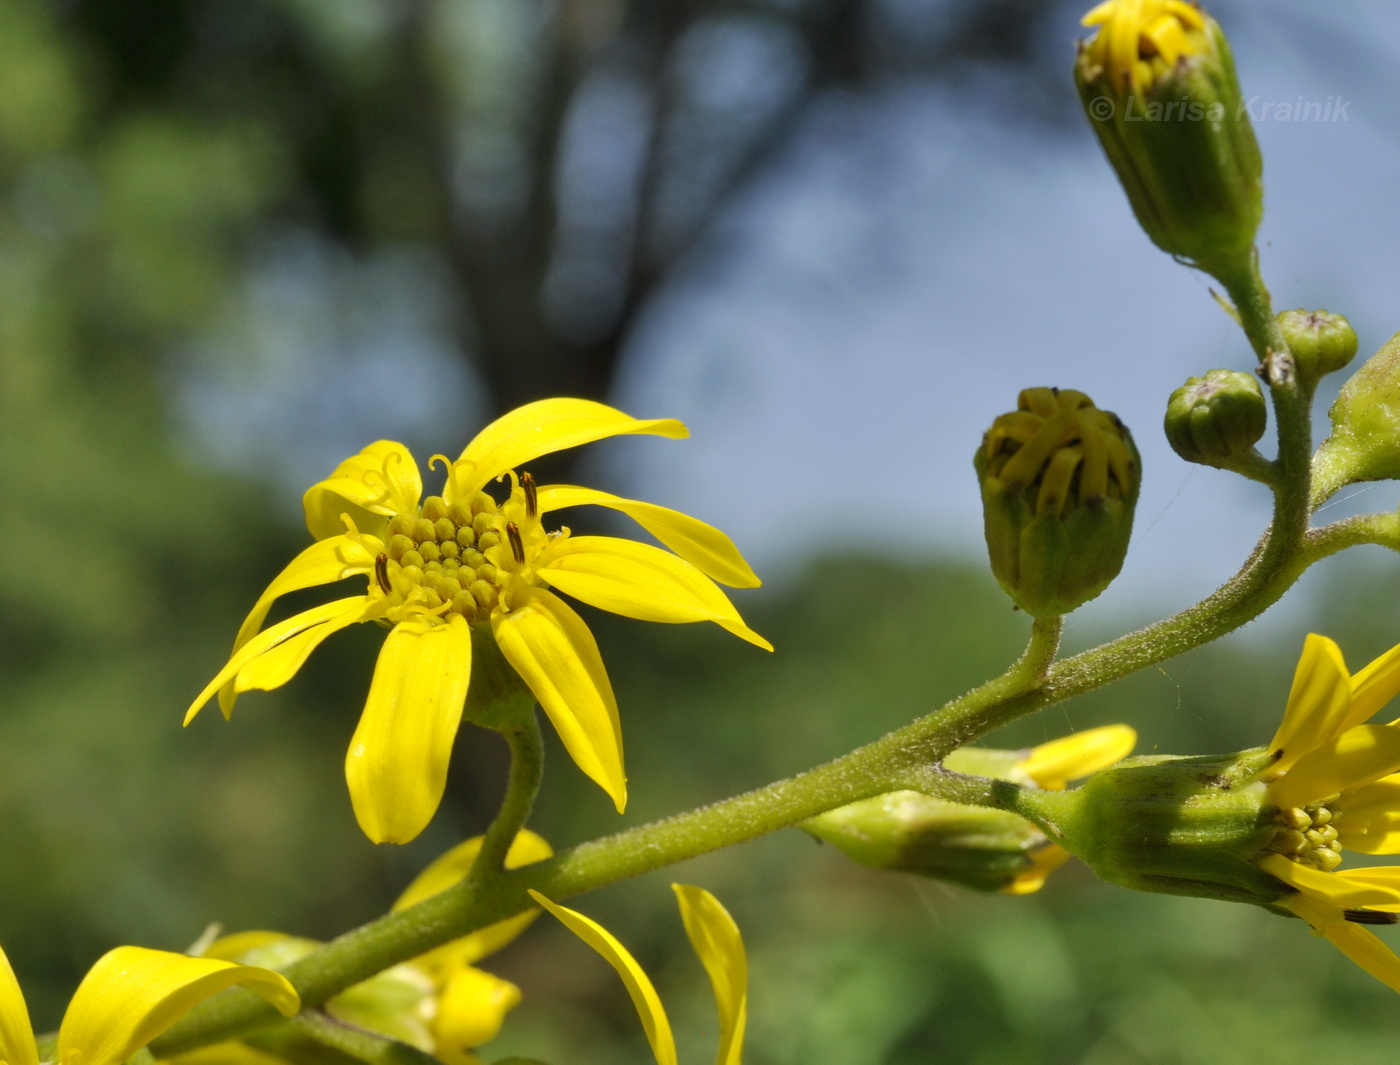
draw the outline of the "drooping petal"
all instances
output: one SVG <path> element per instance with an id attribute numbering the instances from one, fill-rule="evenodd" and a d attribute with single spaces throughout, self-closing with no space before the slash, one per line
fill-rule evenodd
<path id="1" fill-rule="evenodd" d="M 58 1036 L 57 1061 L 85 1065 L 117 1065 L 151 1042 L 193 1007 L 218 992 L 239 984 L 267 999 L 284 1016 L 293 1016 L 301 1006 L 297 992 L 285 978 L 272 970 L 126 945 L 111 951 L 98 960 L 78 987 L 63 1019 Z"/>
<path id="2" fill-rule="evenodd" d="M 0 1060 L 9 1065 L 39 1065 L 38 1053 L 27 1007 L 17 980 L 6 955 L 0 949 Z"/>
<path id="3" fill-rule="evenodd" d="M 356 596 L 330 602 L 295 615 L 261 632 L 237 650 L 225 665 L 194 700 L 187 712 L 184 722 L 187 726 L 216 691 L 235 681 L 239 674 L 250 662 L 308 631 L 342 618 L 354 609 L 367 612 L 370 606 L 365 596 Z"/>
<path id="4" fill-rule="evenodd" d="M 375 558 L 358 542 L 342 536 L 319 540 L 303 551 L 279 573 L 259 598 L 243 623 L 234 641 L 233 652 L 237 651 L 254 636 L 277 598 L 288 593 L 337 581 L 357 573 L 368 573 L 374 565 Z M 226 716 L 232 708 L 234 694 L 231 684 L 220 690 L 220 702 Z"/>
<path id="5" fill-rule="evenodd" d="M 370 841 L 404 843 L 416 837 L 435 814 L 444 790 L 450 753 L 464 708 L 471 668 L 471 630 L 461 615 L 452 614 L 445 623 L 434 620 L 405 620 L 390 632 L 377 660 L 366 704 L 347 753 L 345 769 L 354 810 L 360 826 Z"/>
<path id="6" fill-rule="evenodd" d="M 1115 764 L 1131 754 L 1138 736 L 1131 727 L 1119 724 L 1091 729 L 1037 746 L 1015 768 L 1046 790 L 1062 790 L 1068 782 Z"/>
<path id="7" fill-rule="evenodd" d="M 434 1056 L 450 1065 L 463 1065 L 463 1061 L 470 1061 L 470 1050 L 495 1038 L 502 1026 L 506 1016 L 521 1000 L 521 990 L 509 981 L 471 966 L 463 966 L 452 974 L 438 995 L 437 1010 L 431 1025 L 435 1045 Z"/>
<path id="8" fill-rule="evenodd" d="M 1030 857 L 1032 863 L 1030 867 L 1016 874 L 1010 882 L 1000 889 L 1001 894 L 1019 896 L 1032 894 L 1041 889 L 1051 874 L 1070 859 L 1070 853 L 1056 843 L 1048 843 L 1031 852 Z"/>
<path id="9" fill-rule="evenodd" d="M 1269 798 L 1280 808 L 1300 807 L 1346 790 L 1369 784 L 1400 769 L 1400 727 L 1384 725 L 1360 725 L 1324 742 L 1300 758 L 1288 772 L 1268 785 Z"/>
<path id="10" fill-rule="evenodd" d="M 530 910 L 459 938 L 416 959 L 416 963 L 438 976 L 456 965 L 475 962 L 499 950 L 517 937 L 539 914 L 539 910 Z M 480 850 L 483 837 L 477 836 L 453 847 L 425 867 L 393 904 L 393 911 L 398 912 L 425 900 L 461 882 L 469 872 Z M 522 830 L 512 842 L 505 859 L 505 868 L 516 868 L 548 858 L 554 853 L 546 840 L 529 830 Z"/>
<path id="11" fill-rule="evenodd" d="M 1356 723 L 1366 721 L 1385 706 L 1400 690 L 1400 644 L 1374 660 L 1353 676 L 1351 697 L 1353 713 Z"/>
<path id="12" fill-rule="evenodd" d="M 1272 854 L 1256 861 L 1258 867 L 1312 899 L 1321 900 L 1339 912 L 1349 909 L 1369 908 L 1390 910 L 1400 907 L 1400 883 L 1392 882 L 1393 878 L 1352 878 L 1348 872 L 1327 873 L 1291 861 L 1281 855 Z M 1291 906 L 1292 899 L 1281 900 L 1281 905 Z"/>
<path id="13" fill-rule="evenodd" d="M 457 484 L 457 492 L 474 491 L 493 479 L 538 457 L 609 437 L 628 434 L 658 435 L 675 439 L 688 437 L 688 429 L 676 419 L 638 420 L 604 404 L 581 399 L 555 398 L 532 402 L 509 412 L 488 425 L 468 444 L 458 461 L 471 464 L 470 484 Z"/>
<path id="14" fill-rule="evenodd" d="M 1377 937 L 1367 929 L 1345 920 L 1343 912 L 1325 902 L 1300 894 L 1284 900 L 1280 903 L 1299 916 L 1362 969 L 1394 990 L 1400 991 L 1400 959 Z"/>
<path id="15" fill-rule="evenodd" d="M 541 553 L 536 570 L 554 587 L 593 606 L 639 620 L 668 623 L 712 621 L 741 638 L 771 652 L 772 644 L 746 626 L 726 595 L 709 578 L 683 559 L 650 545 L 611 537 L 584 536 L 564 538 Z"/>
<path id="16" fill-rule="evenodd" d="M 593 635 L 578 614 L 558 597 L 543 589 L 530 589 L 520 595 L 517 605 L 507 614 L 492 616 L 493 634 L 504 656 L 522 677 L 553 724 L 571 757 L 583 772 L 601 786 L 613 800 L 619 813 L 625 809 L 626 791 L 620 723 L 615 698 Z"/>
<path id="17" fill-rule="evenodd" d="M 238 695 L 251 690 L 273 690 L 287 682 L 300 668 L 315 648 L 328 637 L 352 624 L 361 622 L 383 613 L 384 605 L 361 598 L 350 599 L 350 606 L 321 625 L 301 631 L 254 658 L 241 669 L 233 681 L 234 690 Z"/>
<path id="18" fill-rule="evenodd" d="M 1270 772 L 1285 772 L 1301 757 L 1337 734 L 1350 705 L 1350 678 L 1340 649 L 1330 638 L 1309 633 L 1299 660 L 1283 719 L 1270 745 L 1270 752 L 1282 752 Z"/>
<path id="19" fill-rule="evenodd" d="M 557 918 L 571 931 L 606 959 L 621 977 L 637 1010 L 658 1065 L 677 1065 L 676 1049 L 670 1025 L 654 986 L 634 958 L 619 941 L 600 925 L 578 912 L 554 903 L 532 888 L 529 892 L 537 903 Z"/>
<path id="20" fill-rule="evenodd" d="M 739 929 L 729 913 L 710 892 L 697 887 L 673 883 L 687 935 L 709 976 L 715 996 L 719 1020 L 720 1038 L 717 1065 L 740 1065 L 747 1014 L 747 966 L 745 950 Z"/>
<path id="21" fill-rule="evenodd" d="M 416 510 L 422 493 L 422 482 L 418 466 L 406 446 L 393 441 L 379 440 L 340 464 L 328 479 L 311 486 L 302 497 L 308 530 L 319 540 L 345 533 L 345 527 L 339 515 L 348 513 L 360 531 L 371 531 L 376 521 L 370 514 L 383 518 L 399 513 L 411 513 Z"/>
<path id="22" fill-rule="evenodd" d="M 716 581 L 732 587 L 758 587 L 762 583 L 727 535 L 710 525 L 680 512 L 651 503 L 627 499 L 604 492 L 578 486 L 555 485 L 541 488 L 538 493 L 540 513 L 582 505 L 598 505 L 625 513 L 678 555 Z"/>
<path id="23" fill-rule="evenodd" d="M 1400 853 L 1400 775 L 1392 775 L 1344 794 L 1339 802 L 1333 804 L 1334 811 L 1342 815 L 1333 822 L 1342 846 L 1348 849 L 1369 854 L 1387 854 Z"/>
<path id="24" fill-rule="evenodd" d="M 1366 904 L 1369 908 L 1392 912 L 1400 910 L 1400 866 L 1380 866 L 1376 867 L 1348 868 L 1332 875 L 1341 876 L 1357 890 L 1373 889 L 1390 895 L 1390 901 L 1374 901 Z"/>

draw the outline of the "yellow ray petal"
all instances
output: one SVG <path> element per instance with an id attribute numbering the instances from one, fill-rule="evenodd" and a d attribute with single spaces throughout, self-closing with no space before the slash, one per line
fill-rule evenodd
<path id="1" fill-rule="evenodd" d="M 1015 875 L 1011 882 L 1000 889 L 1000 893 L 1015 896 L 1029 895 L 1041 889 L 1051 874 L 1070 859 L 1071 855 L 1057 844 L 1048 843 L 1031 852 L 1030 856 L 1032 864 L 1029 868 Z"/>
<path id="2" fill-rule="evenodd" d="M 1396 991 L 1400 991 L 1400 959 L 1375 935 L 1365 928 L 1347 921 L 1342 921 L 1325 926 L 1321 931 L 1327 939 L 1352 961 L 1366 972 Z"/>
<path id="3" fill-rule="evenodd" d="M 1344 794 L 1339 802 L 1333 804 L 1334 811 L 1340 815 L 1333 823 L 1338 833 L 1338 839 L 1345 848 L 1369 854 L 1383 854 L 1400 853 L 1400 775 L 1392 775 Z"/>
<path id="4" fill-rule="evenodd" d="M 1280 808 L 1300 807 L 1338 793 L 1368 784 L 1400 769 L 1400 727 L 1384 725 L 1359 725 L 1315 748 L 1300 758 L 1288 772 L 1268 785 L 1269 798 Z"/>
<path id="5" fill-rule="evenodd" d="M 1350 704 L 1350 677 L 1340 650 L 1332 639 L 1309 633 L 1299 660 L 1283 719 L 1270 745 L 1270 752 L 1281 752 L 1271 772 L 1285 772 L 1301 757 L 1337 734 Z"/>
<path id="6" fill-rule="evenodd" d="M 431 1025 L 435 1045 L 434 1056 L 450 1065 L 459 1065 L 464 1059 L 469 1061 L 470 1050 L 494 1039 L 499 1032 L 507 1015 L 521 1000 L 521 990 L 513 983 L 477 968 L 464 965 L 451 976 L 438 996 L 437 1011 Z"/>
<path id="7" fill-rule="evenodd" d="M 340 464 L 328 479 L 311 486 L 302 497 L 308 530 L 318 540 L 345 533 L 345 527 L 340 515 L 347 512 L 361 532 L 374 529 L 375 519 L 370 516 L 389 517 L 396 513 L 411 513 L 417 508 L 422 491 L 421 475 L 413 456 L 403 444 L 381 439 Z"/>
<path id="8" fill-rule="evenodd" d="M 606 959 L 621 977 L 637 1010 L 658 1065 L 677 1065 L 676 1049 L 670 1025 L 654 987 L 638 963 L 620 942 L 601 926 L 578 912 L 554 903 L 532 888 L 529 892 L 537 903 L 557 918 L 571 931 Z"/>
<path id="9" fill-rule="evenodd" d="M 357 573 L 368 573 L 374 565 L 374 558 L 361 544 L 346 537 L 332 537 L 318 541 L 304 550 L 278 574 L 259 598 L 241 626 L 233 645 L 234 653 L 254 636 L 277 598 L 291 592 L 337 581 Z M 220 691 L 220 701 L 226 715 L 232 707 L 234 693 L 230 685 Z"/>
<path id="10" fill-rule="evenodd" d="M 597 608 L 644 621 L 675 623 L 712 621 L 741 638 L 771 652 L 772 644 L 746 626 L 726 595 L 710 579 L 685 560 L 650 545 L 612 537 L 580 536 L 561 540 L 541 553 L 536 570 L 554 587 Z"/>
<path id="11" fill-rule="evenodd" d="M 531 910 L 464 936 L 417 958 L 416 962 L 438 978 L 457 965 L 477 961 L 499 950 L 517 937 L 538 916 L 539 910 Z M 457 845 L 434 860 L 411 882 L 392 907 L 394 913 L 403 910 L 460 883 L 469 872 L 480 850 L 482 837 L 478 836 Z M 505 859 L 505 868 L 515 868 L 543 860 L 553 854 L 552 848 L 543 838 L 528 830 L 522 830 L 512 842 Z"/>
<path id="12" fill-rule="evenodd" d="M 1366 721 L 1385 706 L 1400 690 L 1400 644 L 1374 660 L 1352 677 L 1351 699 L 1355 723 Z"/>
<path id="13" fill-rule="evenodd" d="M 456 491 L 469 494 L 493 479 L 538 457 L 609 437 L 628 434 L 659 435 L 675 439 L 688 437 L 686 426 L 674 419 L 638 420 L 604 404 L 579 399 L 555 398 L 529 403 L 502 416 L 482 430 L 462 452 L 459 461 L 471 464 L 472 468 L 466 482 L 456 484 Z"/>
<path id="14" fill-rule="evenodd" d="M 6 955 L 0 949 L 0 1060 L 9 1065 L 39 1065 L 38 1054 L 30 1020 L 23 995 Z"/>
<path id="15" fill-rule="evenodd" d="M 554 485 L 539 489 L 538 498 L 541 513 L 582 505 L 599 505 L 625 513 L 678 555 L 716 581 L 732 587 L 759 587 L 761 582 L 727 535 L 715 528 L 683 513 L 651 503 L 627 499 L 604 492 L 576 486 Z"/>
<path id="16" fill-rule="evenodd" d="M 317 626 L 306 629 L 292 636 L 249 661 L 237 674 L 232 685 L 237 695 L 252 690 L 274 690 L 292 678 L 319 644 L 335 633 L 349 626 L 383 614 L 385 605 L 361 598 L 352 599 L 348 608 Z"/>
<path id="17" fill-rule="evenodd" d="M 613 800 L 619 813 L 625 809 L 626 791 L 620 724 L 615 698 L 593 635 L 576 612 L 551 592 L 531 588 L 519 596 L 517 604 L 508 614 L 492 616 L 493 633 L 503 654 L 526 683 L 553 724 L 571 757 L 583 772 L 601 786 Z"/>
<path id="18" fill-rule="evenodd" d="M 1327 873 L 1291 861 L 1281 855 L 1271 854 L 1255 862 L 1261 869 L 1311 898 L 1325 903 L 1339 912 L 1348 909 L 1369 908 L 1392 909 L 1400 905 L 1400 886 L 1383 879 L 1352 879 L 1347 872 Z M 1292 908 L 1293 900 L 1289 899 L 1281 903 Z"/>
<path id="19" fill-rule="evenodd" d="M 297 992 L 285 978 L 272 970 L 130 946 L 116 948 L 100 958 L 80 984 L 64 1016 L 58 1036 L 57 1061 L 71 1063 L 76 1055 L 82 1065 L 118 1065 L 157 1037 L 194 1006 L 227 987 L 242 985 L 265 998 L 285 1016 L 293 1016 L 300 1007 Z"/>
<path id="20" fill-rule="evenodd" d="M 366 705 L 347 754 L 345 770 L 355 814 L 363 831 L 371 841 L 402 843 L 415 838 L 430 821 L 442 798 L 450 754 L 465 704 L 471 666 L 471 628 L 460 615 L 453 615 L 445 622 L 414 620 L 401 622 L 389 633 L 377 660 Z"/>
<path id="21" fill-rule="evenodd" d="M 1135 730 L 1125 725 L 1110 725 L 1088 730 L 1040 745 L 1032 749 L 1016 768 L 1041 787 L 1050 790 L 1062 790 L 1069 781 L 1083 777 L 1114 764 L 1131 754 L 1137 738 Z"/>
<path id="22" fill-rule="evenodd" d="M 283 643 L 310 629 L 322 626 L 356 608 L 367 609 L 367 600 L 363 595 L 334 601 L 300 613 L 263 631 L 239 648 L 193 702 L 185 715 L 184 723 L 188 725 L 216 691 L 233 681 L 246 666 L 256 658 L 271 651 Z"/>
<path id="23" fill-rule="evenodd" d="M 727 911 L 712 894 L 698 887 L 673 883 L 686 931 L 692 945 L 709 975 L 715 997 L 719 1020 L 720 1038 L 717 1065 L 740 1065 L 747 1014 L 747 962 L 742 938 L 736 923 Z"/>

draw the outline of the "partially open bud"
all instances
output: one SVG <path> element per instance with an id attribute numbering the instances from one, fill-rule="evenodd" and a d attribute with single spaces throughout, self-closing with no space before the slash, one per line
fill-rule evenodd
<path id="1" fill-rule="evenodd" d="M 1086 113 L 1143 229 L 1161 249 L 1214 273 L 1238 264 L 1249 255 L 1262 214 L 1262 160 L 1240 92 L 1228 43 L 1217 22 L 1195 5 L 1177 0 L 1106 0 L 1084 16 L 1084 25 L 1098 27 L 1094 37 L 1079 47 L 1074 75 Z"/>
<path id="2" fill-rule="evenodd" d="M 1255 779 L 1271 760 L 1263 748 L 1236 755 L 1204 757 L 1146 756 L 1132 758 L 1094 775 L 1075 791 L 1032 796 L 1054 813 L 1049 816 L 1063 832 L 1061 843 L 1105 880 L 1139 890 L 1251 903 L 1271 908 L 1292 890 L 1254 864 L 1268 852 L 1280 828 L 1265 784 Z"/>
<path id="3" fill-rule="evenodd" d="M 1329 493 L 1346 484 L 1362 481 L 1400 479 L 1400 333 L 1397 333 L 1346 382 L 1330 411 L 1332 434 L 1320 447 L 1314 460 L 1315 476 L 1324 493 Z"/>
<path id="4" fill-rule="evenodd" d="M 1300 377 L 1311 387 L 1323 376 L 1341 369 L 1348 365 L 1358 350 L 1358 340 L 1354 329 L 1344 316 L 1323 310 L 1307 311 L 1299 309 L 1281 312 L 1276 318 Z"/>
<path id="5" fill-rule="evenodd" d="M 1164 424 L 1167 439 L 1174 451 L 1186 461 L 1224 468 L 1249 452 L 1262 436 L 1266 427 L 1266 404 L 1257 380 L 1252 374 L 1237 371 L 1211 370 L 1203 377 L 1192 377 L 1170 396 Z"/>
<path id="6" fill-rule="evenodd" d="M 1013 600 L 1034 617 L 1064 614 L 1100 594 L 1118 574 L 1126 554 L 1140 482 L 1140 461 L 1130 434 L 1116 416 L 1096 408 L 1085 394 L 1072 390 L 1033 388 L 1021 392 L 1017 410 L 996 418 L 974 457 L 984 506 L 984 529 L 993 573 Z"/>

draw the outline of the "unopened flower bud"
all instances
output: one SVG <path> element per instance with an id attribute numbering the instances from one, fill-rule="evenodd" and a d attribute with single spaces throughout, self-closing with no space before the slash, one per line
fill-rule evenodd
<path id="1" fill-rule="evenodd" d="M 1251 903 L 1269 907 L 1292 891 L 1253 863 L 1271 847 L 1279 830 L 1265 784 L 1255 779 L 1270 761 L 1263 748 L 1237 755 L 1202 757 L 1148 756 L 1132 758 L 1094 775 L 1073 792 L 1035 794 L 1034 799 L 1053 812 L 1050 817 L 1063 832 L 1061 843 L 1105 880 L 1138 890 Z"/>
<path id="2" fill-rule="evenodd" d="M 1167 439 L 1174 451 L 1186 461 L 1215 466 L 1225 466 L 1250 451 L 1262 436 L 1266 426 L 1266 404 L 1257 380 L 1252 374 L 1237 371 L 1211 370 L 1203 377 L 1192 377 L 1170 396 L 1164 424 Z"/>
<path id="3" fill-rule="evenodd" d="M 1020 393 L 1018 409 L 996 419 L 974 457 L 984 506 L 984 528 L 992 570 L 1004 589 L 1020 607 L 1037 618 L 1067 613 L 1101 593 L 1118 574 L 1126 554 L 1140 482 L 1140 461 L 1130 434 L 1116 416 L 1096 408 L 1083 392 L 1036 387 Z"/>
<path id="4" fill-rule="evenodd" d="M 1159 248 L 1214 273 L 1236 267 L 1250 252 L 1262 214 L 1262 161 L 1240 92 L 1228 43 L 1218 23 L 1196 5 L 1176 0 L 1106 0 L 1084 16 L 1084 25 L 1098 27 L 1095 37 L 1079 46 L 1074 77 L 1088 118 L 1129 199 L 1140 225 Z"/>
<path id="5" fill-rule="evenodd" d="M 1300 309 L 1281 312 L 1277 319 L 1300 377 L 1311 387 L 1323 376 L 1341 369 L 1348 365 L 1357 352 L 1358 340 L 1354 329 L 1344 316 L 1323 310 L 1307 311 Z"/>
<path id="6" fill-rule="evenodd" d="M 1315 476 L 1324 493 L 1329 493 L 1346 484 L 1362 481 L 1400 479 L 1400 333 L 1397 333 L 1344 384 L 1329 413 L 1333 432 L 1319 449 L 1314 460 Z"/>

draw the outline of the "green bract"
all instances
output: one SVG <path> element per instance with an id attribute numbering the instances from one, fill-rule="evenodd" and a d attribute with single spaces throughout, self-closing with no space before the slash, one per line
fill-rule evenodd
<path id="1" fill-rule="evenodd" d="M 1319 482 L 1328 493 L 1348 483 L 1400 478 L 1400 333 L 1397 333 L 1346 382 L 1329 413 L 1333 432 L 1316 453 L 1314 468 Z"/>

